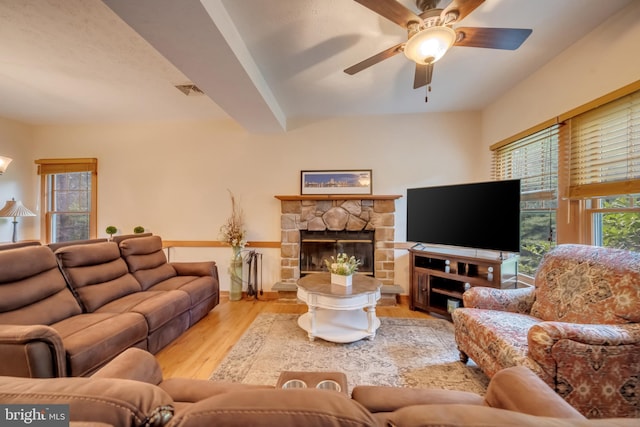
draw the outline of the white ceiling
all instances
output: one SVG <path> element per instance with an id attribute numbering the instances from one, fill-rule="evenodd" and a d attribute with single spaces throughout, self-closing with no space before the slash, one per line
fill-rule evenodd
<path id="1" fill-rule="evenodd" d="M 485 106 L 634 0 L 487 0 L 459 24 L 463 26 L 532 28 L 532 34 L 517 51 L 454 47 L 436 65 L 428 104 L 424 102 L 425 89 L 412 89 L 414 65 L 400 53 L 351 77 L 341 70 L 406 39 L 406 31 L 352 0 L 0 0 L 0 116 L 34 124 L 232 118 L 250 132 L 284 131 L 290 118 L 476 110 Z M 173 85 L 194 82 L 207 96 L 186 96 Z M 416 11 L 412 0 L 398 0 Z M 450 0 L 443 0 L 438 7 L 444 7 Z"/>

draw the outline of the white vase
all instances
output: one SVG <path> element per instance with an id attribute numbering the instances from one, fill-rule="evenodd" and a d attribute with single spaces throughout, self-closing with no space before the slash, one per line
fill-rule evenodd
<path id="1" fill-rule="evenodd" d="M 343 286 L 348 287 L 352 285 L 352 281 L 353 275 L 342 275 L 331 273 L 331 283 L 334 284 Z"/>

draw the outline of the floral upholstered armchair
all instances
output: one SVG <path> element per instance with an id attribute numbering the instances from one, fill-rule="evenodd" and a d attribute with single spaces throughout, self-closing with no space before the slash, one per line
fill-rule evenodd
<path id="1" fill-rule="evenodd" d="M 536 272 L 535 287 L 509 290 L 478 287 L 472 288 L 463 294 L 463 308 L 456 309 L 452 315 L 455 328 L 455 337 L 463 363 L 470 358 L 490 377 L 503 368 L 520 365 L 530 368 L 569 403 L 589 418 L 624 417 L 640 417 L 640 253 L 614 249 L 571 244 L 558 246 L 546 254 Z"/>

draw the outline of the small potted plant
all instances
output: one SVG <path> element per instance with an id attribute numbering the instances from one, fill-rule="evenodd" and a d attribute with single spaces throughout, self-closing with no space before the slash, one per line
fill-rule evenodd
<path id="1" fill-rule="evenodd" d="M 351 286 L 353 274 L 357 271 L 361 261 L 352 256 L 349 257 L 346 253 L 338 253 L 336 257 L 332 256 L 324 261 L 327 268 L 331 274 L 331 283 L 346 286 Z"/>
<path id="2" fill-rule="evenodd" d="M 145 232 L 145 228 L 142 226 L 136 226 L 135 228 L 134 226 L 133 233 L 136 234 L 141 234 Z"/>
<path id="3" fill-rule="evenodd" d="M 117 229 L 115 226 L 109 225 L 111 226 L 107 226 L 105 232 L 110 235 L 110 240 L 112 240 L 113 236 L 117 231 Z"/>

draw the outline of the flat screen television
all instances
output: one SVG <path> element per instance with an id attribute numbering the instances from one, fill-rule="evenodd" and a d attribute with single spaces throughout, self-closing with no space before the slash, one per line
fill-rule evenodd
<path id="1" fill-rule="evenodd" d="M 520 180 L 505 180 L 485 182 L 407 189 L 407 241 L 425 244 L 436 244 L 516 253 L 520 251 Z"/>

